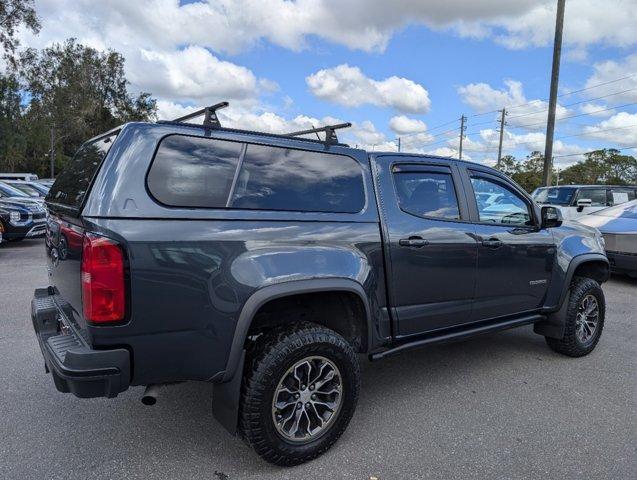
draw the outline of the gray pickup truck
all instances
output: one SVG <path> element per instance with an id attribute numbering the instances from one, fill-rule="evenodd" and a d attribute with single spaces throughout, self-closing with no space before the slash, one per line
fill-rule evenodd
<path id="1" fill-rule="evenodd" d="M 280 136 L 221 127 L 215 112 L 220 104 L 173 121 L 128 124 L 86 142 L 57 179 L 46 199 L 49 214 L 46 237 L 51 285 L 36 290 L 32 305 L 32 320 L 46 366 L 58 390 L 82 397 L 113 397 L 132 386 L 147 386 L 142 401 L 153 404 L 160 386 L 191 380 L 215 383 L 211 405 L 215 418 L 229 431 L 242 437 L 267 461 L 283 466 L 306 462 L 327 450 L 345 430 L 354 412 L 360 385 L 359 355 L 377 360 L 415 348 L 530 324 L 554 351 L 577 358 L 592 351 L 601 336 L 606 306 L 600 284 L 608 279 L 609 267 L 600 233 L 592 228 L 564 222 L 554 206 L 540 207 L 518 186 L 503 174 L 483 165 L 427 155 L 368 152 L 339 143 L 335 126 Z M 202 125 L 191 121 L 197 114 L 206 115 Z M 325 139 L 305 137 L 324 132 Z"/>

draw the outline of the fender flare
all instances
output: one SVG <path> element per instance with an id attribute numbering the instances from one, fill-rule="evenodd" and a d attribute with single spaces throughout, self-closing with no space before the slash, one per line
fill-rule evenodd
<path id="1" fill-rule="evenodd" d="M 232 379 L 241 360 L 248 331 L 255 315 L 260 308 L 268 302 L 275 299 L 293 295 L 319 292 L 336 291 L 350 292 L 356 294 L 362 302 L 365 310 L 367 329 L 367 339 L 368 345 L 372 338 L 373 328 L 371 318 L 371 311 L 367 295 L 361 284 L 349 278 L 319 278 L 313 279 L 295 280 L 271 285 L 260 288 L 249 297 L 245 303 L 238 318 L 227 363 L 221 382 L 227 382 Z"/>
<path id="2" fill-rule="evenodd" d="M 590 262 L 596 262 L 600 261 L 606 264 L 608 268 L 608 275 L 603 281 L 607 281 L 610 274 L 610 265 L 606 256 L 601 253 L 586 253 L 574 257 L 570 262 L 561 291 L 557 307 L 560 308 L 566 298 L 575 270 L 582 264 Z"/>
<path id="3" fill-rule="evenodd" d="M 561 287 L 559 300 L 556 308 L 547 309 L 547 319 L 534 324 L 534 332 L 543 336 L 560 339 L 563 337 L 564 333 L 568 303 L 570 292 L 570 285 L 576 269 L 581 265 L 588 262 L 597 262 L 601 261 L 609 267 L 609 263 L 605 255 L 598 253 L 587 253 L 576 256 L 572 259 L 566 273 Z"/>

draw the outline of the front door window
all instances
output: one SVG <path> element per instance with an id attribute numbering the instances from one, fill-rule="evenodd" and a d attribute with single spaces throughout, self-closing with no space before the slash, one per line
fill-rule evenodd
<path id="1" fill-rule="evenodd" d="M 480 223 L 488 223 L 512 225 L 528 225 L 532 223 L 532 218 L 527 202 L 524 201 L 521 196 L 510 189 L 494 181 L 479 177 L 472 177 L 471 180 L 475 196 L 478 209 L 479 219 Z"/>

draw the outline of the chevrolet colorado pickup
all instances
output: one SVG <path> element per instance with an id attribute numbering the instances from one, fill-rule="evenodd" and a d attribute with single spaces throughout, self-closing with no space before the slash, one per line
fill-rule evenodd
<path id="1" fill-rule="evenodd" d="M 530 324 L 554 351 L 577 358 L 594 350 L 604 326 L 605 303 L 600 284 L 608 279 L 609 269 L 602 238 L 597 229 L 564 222 L 554 206 L 537 206 L 526 192 L 501 173 L 483 165 L 427 155 L 368 152 L 339 143 L 335 130 L 348 124 L 280 135 L 223 128 L 215 113 L 221 104 L 173 121 L 128 124 L 86 142 L 57 179 L 45 200 L 49 213 L 46 240 L 51 284 L 35 291 L 31 316 L 46 367 L 59 391 L 82 397 L 113 397 L 132 386 L 146 386 L 145 403 L 154 403 L 158 386 L 190 380 L 214 383 L 212 407 L 215 418 L 229 431 L 240 436 L 266 460 L 279 465 L 294 465 L 314 458 L 332 446 L 347 427 L 356 407 L 360 381 L 359 354 L 377 360 L 415 348 Z M 325 133 L 325 139 L 303 138 L 303 134 Z M 206 115 L 203 124 L 190 122 L 197 114 Z"/>

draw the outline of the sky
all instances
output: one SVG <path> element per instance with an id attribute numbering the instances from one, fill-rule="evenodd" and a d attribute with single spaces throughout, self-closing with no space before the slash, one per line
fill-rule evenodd
<path id="1" fill-rule="evenodd" d="M 295 0 L 100 0 L 36 0 L 36 9 L 43 24 L 39 35 L 21 31 L 22 46 L 40 48 L 71 37 L 98 49 L 114 49 L 124 55 L 131 92 L 149 91 L 158 101 L 158 118 L 169 119 L 227 99 L 231 107 L 219 112 L 223 125 L 279 133 L 346 121 L 354 126 L 338 135 L 341 140 L 368 150 L 397 151 L 400 136 L 401 150 L 457 157 L 461 115 L 467 116 L 463 158 L 492 165 L 497 158 L 500 108 L 507 110 L 502 153 L 524 158 L 531 150 L 544 150 L 556 4 L 556 0 Z M 582 159 L 582 153 L 599 148 L 620 148 L 624 154 L 637 155 L 637 0 L 567 0 L 554 149 L 555 164 L 565 166 Z"/>

